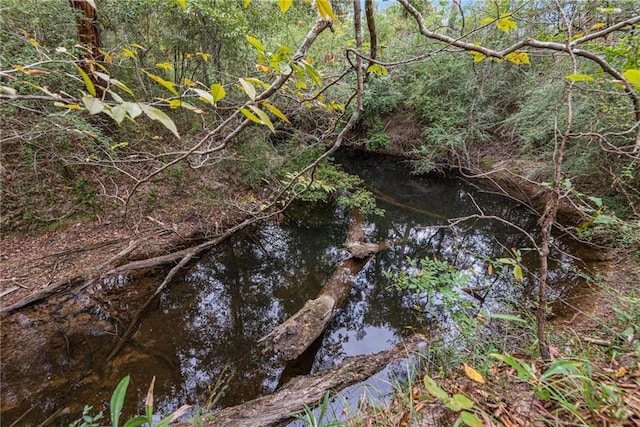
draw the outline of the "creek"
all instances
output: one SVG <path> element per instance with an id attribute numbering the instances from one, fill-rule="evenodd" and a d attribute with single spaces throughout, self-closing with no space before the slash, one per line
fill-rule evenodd
<path id="1" fill-rule="evenodd" d="M 392 346 L 415 331 L 431 334 L 444 330 L 444 337 L 454 328 L 449 311 L 438 294 L 432 298 L 395 289 L 384 272 L 410 269 L 408 259 L 435 257 L 469 273 L 469 287 L 485 287 L 482 302 L 458 290 L 461 299 L 488 313 L 510 313 L 515 306 L 530 307 L 536 293 L 529 278 L 521 283 L 488 271 L 491 260 L 513 256 L 509 248 L 529 248 L 533 245 L 516 228 L 495 220 L 469 220 L 449 227 L 448 219 L 478 214 L 478 208 L 489 215 L 499 216 L 536 236 L 536 217 L 512 200 L 482 192 L 457 178 L 412 176 L 406 163 L 395 159 L 346 152 L 338 159 L 347 170 L 360 175 L 376 194 L 381 195 L 378 206 L 386 211 L 384 216 L 368 216 L 364 225 L 367 241 L 392 243 L 388 249 L 376 255 L 356 278 L 348 300 L 313 346 L 297 360 L 287 363 L 271 353 L 263 353 L 255 342 L 317 295 L 337 264 L 348 255 L 342 247 L 348 229 L 349 211 L 337 207 L 300 205 L 289 210 L 284 218 L 262 224 L 233 237 L 198 259 L 156 299 L 144 314 L 131 341 L 110 361 L 105 360 L 147 296 L 151 295 L 161 279 L 149 277 L 133 281 L 122 277 L 17 312 L 2 320 L 2 425 L 37 425 L 60 408 L 70 408 L 54 424 L 65 425 L 79 416 L 85 404 L 108 414 L 107 403 L 118 381 L 127 374 L 132 375 L 124 415 L 142 414 L 147 388 L 155 375 L 155 400 L 159 413 L 169 413 L 185 403 L 205 406 L 217 382 L 231 372 L 235 373 L 214 407 L 228 407 L 271 392 L 292 376 L 321 371 L 352 355 L 371 354 Z M 571 246 L 557 238 L 550 277 L 551 295 L 568 297 L 581 291 Z M 535 271 L 537 261 L 534 251 L 523 251 L 524 270 Z"/>

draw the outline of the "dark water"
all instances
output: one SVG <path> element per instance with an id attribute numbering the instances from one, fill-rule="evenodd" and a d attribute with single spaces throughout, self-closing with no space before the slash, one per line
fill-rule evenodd
<path id="1" fill-rule="evenodd" d="M 234 405 L 273 391 L 287 376 L 323 370 L 340 362 L 345 356 L 374 353 L 395 344 L 415 330 L 425 332 L 453 327 L 446 309 L 437 297 L 430 299 L 395 290 L 383 273 L 408 268 L 407 258 L 436 257 L 470 273 L 469 286 L 490 285 L 481 303 L 463 293 L 459 295 L 489 313 L 508 310 L 507 302 L 524 305 L 534 294 L 529 281 L 521 284 L 487 275 L 488 260 L 511 256 L 508 248 L 525 248 L 533 246 L 520 232 L 498 221 L 470 220 L 449 228 L 447 219 L 477 214 L 480 208 L 485 214 L 499 216 L 535 234 L 535 218 L 512 201 L 477 191 L 458 179 L 417 177 L 409 174 L 409 166 L 399 161 L 351 154 L 341 158 L 345 168 L 361 175 L 381 198 L 385 217 L 367 217 L 365 228 L 367 240 L 391 242 L 391 248 L 375 256 L 357 277 L 350 298 L 306 357 L 288 366 L 274 355 L 262 352 L 255 342 L 314 297 L 346 254 L 342 248 L 349 221 L 349 212 L 335 207 L 294 207 L 283 221 L 267 223 L 234 237 L 201 258 L 151 305 L 132 339 L 111 362 L 105 360 L 137 309 L 161 281 L 156 277 L 130 283 L 123 279 L 106 282 L 97 289 L 52 301 L 58 307 L 46 319 L 37 309 L 21 312 L 3 319 L 2 346 L 2 425 L 9 425 L 27 412 L 17 425 L 35 425 L 62 407 L 71 411 L 56 422 L 60 425 L 76 418 L 85 403 L 108 413 L 106 404 L 116 383 L 127 374 L 132 375 L 126 410 L 129 414 L 141 413 L 146 389 L 155 375 L 155 402 L 161 413 L 167 413 L 186 403 L 204 406 L 215 387 L 230 372 L 235 373 L 215 407 Z M 567 293 L 577 282 L 569 255 L 556 251 L 551 277 L 553 294 Z M 524 263 L 534 269 L 534 252 L 524 252 Z"/>

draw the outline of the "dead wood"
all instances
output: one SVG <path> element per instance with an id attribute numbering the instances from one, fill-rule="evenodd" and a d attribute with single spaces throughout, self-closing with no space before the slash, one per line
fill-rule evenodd
<path id="1" fill-rule="evenodd" d="M 22 299 L 11 305 L 0 308 L 0 319 L 16 310 L 41 301 L 57 293 L 73 291 L 79 287 L 88 287 L 97 281 L 143 269 L 159 267 L 179 261 L 187 257 L 191 258 L 218 244 L 238 231 L 256 222 L 266 219 L 269 215 L 257 217 L 251 217 L 230 228 L 213 240 L 209 240 L 192 247 L 167 254 L 146 259 L 133 261 L 113 268 L 105 272 L 102 271 L 110 266 L 116 265 L 124 260 L 141 244 L 142 240 L 132 241 L 127 248 L 89 272 L 81 273 L 51 285 Z"/>
<path id="2" fill-rule="evenodd" d="M 358 210 L 353 212 L 345 246 L 352 249 L 352 256 L 342 261 L 325 285 L 317 298 L 306 302 L 303 308 L 258 341 L 267 350 L 273 350 L 277 352 L 286 360 L 293 360 L 302 354 L 320 335 L 334 315 L 337 309 L 344 304 L 353 286 L 353 279 L 362 269 L 375 253 L 386 248 L 386 243 L 364 243 L 364 232 L 362 228 L 363 217 Z M 353 251 L 353 247 L 365 247 L 366 251 L 361 250 Z"/>
<path id="3" fill-rule="evenodd" d="M 371 186 L 366 186 L 373 194 L 376 199 L 388 204 L 399 208 L 403 210 L 418 213 L 431 218 L 438 219 L 447 219 L 446 217 L 427 210 L 416 208 L 412 206 L 404 204 L 398 201 L 394 198 L 390 196 Z"/>
<path id="4" fill-rule="evenodd" d="M 227 426 L 240 427 L 275 426 L 292 419 L 292 414 L 302 411 L 303 405 L 314 406 L 324 396 L 327 391 L 339 391 L 351 385 L 365 380 L 381 370 L 391 362 L 416 353 L 428 339 L 424 336 L 417 333 L 396 346 L 373 355 L 358 356 L 346 358 L 341 365 L 324 372 L 306 376 L 296 377 L 275 393 L 252 400 L 236 406 L 223 409 L 213 414 L 213 419 L 205 425 L 210 426 L 223 427 Z"/>

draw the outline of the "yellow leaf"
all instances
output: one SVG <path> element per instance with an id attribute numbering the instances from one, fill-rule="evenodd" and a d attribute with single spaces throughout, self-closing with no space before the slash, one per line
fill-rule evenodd
<path id="1" fill-rule="evenodd" d="M 176 0 L 176 1 L 183 11 L 187 10 L 186 9 L 186 0 Z M 154 379 L 155 381 L 155 376 Z"/>
<path id="2" fill-rule="evenodd" d="M 248 110 L 246 108 L 240 107 L 239 110 L 242 114 L 250 120 L 254 122 L 259 124 L 263 124 L 263 123 L 256 115 L 252 113 Z"/>
<path id="3" fill-rule="evenodd" d="M 81 110 L 84 108 L 79 105 L 75 104 L 67 104 L 60 102 L 54 102 L 54 106 L 60 108 L 64 108 L 72 110 Z"/>
<path id="4" fill-rule="evenodd" d="M 480 23 L 484 24 L 488 24 L 494 22 L 495 20 L 494 18 L 488 17 L 489 18 L 484 18 L 479 21 Z"/>
<path id="5" fill-rule="evenodd" d="M 271 74 L 272 73 L 270 68 L 265 66 L 261 64 L 257 64 L 256 67 L 257 70 L 267 74 Z"/>
<path id="6" fill-rule="evenodd" d="M 474 61 L 472 62 L 476 63 L 482 61 L 485 57 L 485 55 L 483 53 L 475 51 L 470 51 L 469 54 L 473 55 L 474 59 Z"/>
<path id="7" fill-rule="evenodd" d="M 84 82 L 87 89 L 92 96 L 96 97 L 97 93 L 94 85 L 92 80 L 91 79 L 82 68 L 81 68 L 77 66 L 76 67 Z"/>
<path id="8" fill-rule="evenodd" d="M 291 6 L 293 2 L 293 0 L 278 0 L 278 3 L 282 13 L 286 13 L 287 11 Z"/>
<path id="9" fill-rule="evenodd" d="M 283 112 L 273 105 L 265 101 L 263 104 L 267 109 L 277 117 L 289 124 L 291 124 L 291 123 L 287 117 L 282 113 Z"/>
<path id="10" fill-rule="evenodd" d="M 179 94 L 175 88 L 176 84 L 170 81 L 164 79 L 156 75 L 150 73 L 145 70 L 142 70 L 147 76 L 153 80 L 167 89 L 168 91 L 177 96 L 179 96 Z"/>
<path id="11" fill-rule="evenodd" d="M 127 48 L 122 47 L 124 48 L 122 48 L 124 55 L 131 58 L 135 58 L 136 57 L 136 53 L 133 51 Z"/>
<path id="12" fill-rule="evenodd" d="M 196 86 L 196 83 L 193 81 L 187 78 L 184 78 L 184 82 L 185 86 L 190 87 Z"/>
<path id="13" fill-rule="evenodd" d="M 614 375 L 616 378 L 620 378 L 626 375 L 627 371 L 626 367 L 625 366 L 621 366 L 616 372 Z"/>
<path id="14" fill-rule="evenodd" d="M 267 114 L 256 106 L 254 105 L 249 105 L 249 107 L 259 118 L 261 123 L 265 125 L 274 133 L 275 133 L 275 128 Z"/>
<path id="15" fill-rule="evenodd" d="M 530 64 L 529 57 L 528 59 L 528 54 L 525 52 L 511 52 L 505 56 L 505 59 L 517 65 L 526 64 Z"/>
<path id="16" fill-rule="evenodd" d="M 508 14 L 502 14 L 496 23 L 497 28 L 507 33 L 512 29 L 518 28 L 517 27 L 517 25 L 515 21 L 511 18 L 511 13 L 506 13 Z"/>
<path id="17" fill-rule="evenodd" d="M 316 0 L 316 5 L 319 13 L 322 18 L 326 20 L 331 19 L 332 21 L 336 21 L 336 17 L 335 16 L 331 5 L 330 0 Z"/>
<path id="18" fill-rule="evenodd" d="M 631 84 L 637 88 L 640 88 L 640 69 L 628 69 L 622 73 L 623 77 Z"/>
<path id="19" fill-rule="evenodd" d="M 247 8 L 250 5 L 251 1 L 252 0 L 244 0 L 243 6 L 245 7 L 243 8 Z"/>
<path id="20" fill-rule="evenodd" d="M 222 99 L 226 96 L 226 91 L 220 83 L 210 84 L 210 91 L 213 97 L 214 102 L 217 102 Z"/>
<path id="21" fill-rule="evenodd" d="M 477 370 L 465 363 L 463 365 L 464 367 L 464 371 L 467 377 L 474 381 L 478 383 L 482 384 L 486 383 L 483 377 Z"/>
<path id="22" fill-rule="evenodd" d="M 173 70 L 174 68 L 172 64 L 168 62 L 161 62 L 163 63 L 159 63 L 155 64 L 156 67 L 161 68 L 167 70 Z"/>
<path id="23" fill-rule="evenodd" d="M 487 268 L 487 271 L 489 276 L 493 274 L 493 268 L 492 264 L 489 264 Z"/>

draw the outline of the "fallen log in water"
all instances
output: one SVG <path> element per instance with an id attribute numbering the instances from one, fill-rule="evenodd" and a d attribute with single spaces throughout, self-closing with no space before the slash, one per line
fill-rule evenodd
<path id="1" fill-rule="evenodd" d="M 359 211 L 354 211 L 352 218 L 345 246 L 352 256 L 342 261 L 321 291 L 317 298 L 309 301 L 295 314 L 258 341 L 267 350 L 271 349 L 277 352 L 286 360 L 293 360 L 305 351 L 323 331 L 333 316 L 337 309 L 343 305 L 353 285 L 353 277 L 359 273 L 373 255 L 386 247 L 385 243 L 365 243 L 362 225 L 362 217 Z"/>
<path id="2" fill-rule="evenodd" d="M 321 373 L 294 378 L 281 389 L 272 394 L 255 399 L 233 407 L 226 408 L 212 414 L 213 419 L 204 425 L 210 426 L 223 427 L 229 426 L 238 427 L 262 427 L 278 425 L 292 418 L 292 414 L 302 411 L 304 404 L 312 407 L 329 391 L 340 391 L 351 385 L 365 380 L 381 370 L 391 362 L 416 353 L 428 341 L 424 335 L 416 334 L 396 346 L 373 355 L 358 356 L 346 358 L 341 365 Z"/>

